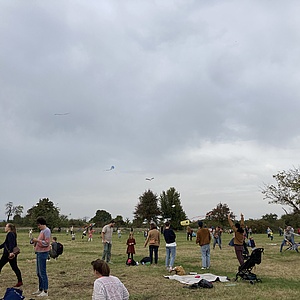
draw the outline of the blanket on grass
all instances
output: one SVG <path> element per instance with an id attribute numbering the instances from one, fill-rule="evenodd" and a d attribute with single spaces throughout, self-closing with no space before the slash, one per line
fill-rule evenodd
<path id="1" fill-rule="evenodd" d="M 204 279 L 210 282 L 220 281 L 221 282 L 227 282 L 229 281 L 228 277 L 224 276 L 219 276 L 209 273 L 203 273 L 205 274 L 188 275 L 179 276 L 181 275 L 175 275 L 163 276 L 166 278 L 176 280 L 180 282 L 181 283 L 190 285 L 198 282 L 202 279 Z"/>

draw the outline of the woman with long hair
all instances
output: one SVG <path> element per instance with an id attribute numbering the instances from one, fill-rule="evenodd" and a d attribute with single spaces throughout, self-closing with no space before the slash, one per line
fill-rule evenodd
<path id="1" fill-rule="evenodd" d="M 149 242 L 149 248 L 150 264 L 154 263 L 153 262 L 153 252 L 154 254 L 154 262 L 156 266 L 158 262 L 158 251 L 160 243 L 160 233 L 157 229 L 157 227 L 155 223 L 151 223 L 150 226 L 150 230 L 146 239 L 145 244 L 144 242 L 144 247 L 146 247 Z"/>
<path id="2" fill-rule="evenodd" d="M 0 249 L 4 249 L 3 252 L 2 256 L 0 260 L 0 272 L 5 264 L 9 262 L 10 265 L 12 269 L 16 275 L 18 281 L 15 287 L 19 287 L 23 285 L 21 273 L 20 269 L 18 268 L 17 261 L 17 257 L 18 256 L 13 253 L 13 248 L 17 246 L 17 237 L 16 228 L 13 224 L 9 223 L 7 223 L 5 227 L 5 232 L 7 232 L 6 238 L 3 244 L 0 245 Z"/>
<path id="3" fill-rule="evenodd" d="M 241 216 L 241 220 L 239 224 L 238 222 L 234 224 L 230 218 L 230 214 L 228 214 L 228 221 L 231 227 L 234 232 L 234 245 L 236 256 L 238 260 L 240 265 L 241 265 L 244 263 L 244 259 L 243 255 L 244 247 L 243 245 L 244 241 L 244 217 L 242 213 Z"/>

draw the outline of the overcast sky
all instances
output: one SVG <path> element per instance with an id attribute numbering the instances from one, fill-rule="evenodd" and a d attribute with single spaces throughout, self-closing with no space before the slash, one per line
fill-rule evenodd
<path id="1" fill-rule="evenodd" d="M 73 218 L 92 218 L 98 209 L 107 210 L 113 217 L 120 215 L 131 220 L 140 195 L 150 188 L 157 195 L 173 186 L 180 194 L 182 206 L 189 218 L 203 215 L 221 203 L 226 203 L 235 215 L 244 213 L 246 218 L 259 218 L 266 213 L 275 213 L 281 216 L 284 212 L 280 205 L 268 204 L 261 192 L 264 183 L 275 183 L 271 175 L 299 166 L 300 152 L 300 84 L 300 34 L 299 1 L 240 1 L 162 0 L 28 1 L 0 0 L 0 135 L 0 219 L 5 218 L 5 204 L 11 201 L 15 205 L 24 205 L 24 213 L 42 198 L 47 197 L 61 209 L 61 213 Z M 155 177 L 151 182 L 146 177 Z"/>

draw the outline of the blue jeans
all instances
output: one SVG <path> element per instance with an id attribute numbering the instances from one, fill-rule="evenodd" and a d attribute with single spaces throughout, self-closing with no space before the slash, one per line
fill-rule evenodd
<path id="1" fill-rule="evenodd" d="M 36 271 L 39 281 L 39 290 L 43 291 L 41 290 L 47 291 L 48 289 L 48 279 L 46 269 L 46 261 L 48 257 L 49 253 L 50 252 L 36 252 Z"/>
<path id="2" fill-rule="evenodd" d="M 102 260 L 105 260 L 106 257 L 106 262 L 110 262 L 111 256 L 111 252 L 112 244 L 110 243 L 104 243 L 104 248 L 102 258 Z"/>
<path id="3" fill-rule="evenodd" d="M 214 250 L 217 243 L 218 244 L 220 249 L 222 249 L 221 244 L 221 238 L 219 237 L 214 237 L 213 248 Z"/>
<path id="4" fill-rule="evenodd" d="M 207 245 L 203 245 L 201 246 L 202 262 L 202 267 L 207 268 L 211 267 L 210 266 L 210 244 L 205 244 Z"/>
<path id="5" fill-rule="evenodd" d="M 172 246 L 170 247 L 166 247 L 166 259 L 165 263 L 166 267 L 173 267 L 174 265 L 174 263 L 176 255 L 176 246 Z"/>

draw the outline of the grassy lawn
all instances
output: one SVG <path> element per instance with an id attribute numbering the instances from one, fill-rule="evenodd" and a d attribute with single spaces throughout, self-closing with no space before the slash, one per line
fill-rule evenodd
<path id="1" fill-rule="evenodd" d="M 274 234 L 274 240 L 270 241 L 266 235 L 254 235 L 256 246 L 265 248 L 261 264 L 256 266 L 253 271 L 263 282 L 252 285 L 247 282 L 239 281 L 234 285 L 218 282 L 214 283 L 214 289 L 202 289 L 192 290 L 183 288 L 183 284 L 162 277 L 167 274 L 164 266 L 165 244 L 163 240 L 159 252 L 159 263 L 157 267 L 142 265 L 131 267 L 125 265 L 126 257 L 126 243 L 128 232 L 123 231 L 120 239 L 114 234 L 112 254 L 111 274 L 120 278 L 130 292 L 130 299 L 210 299 L 248 299 L 293 299 L 299 297 L 300 254 L 295 251 L 287 251 L 280 254 L 279 249 L 282 238 Z M 57 261 L 53 260 L 47 263 L 47 268 L 49 280 L 49 299 L 91 299 L 94 278 L 90 262 L 97 258 L 101 258 L 103 248 L 99 233 L 95 234 L 92 242 L 87 242 L 87 238 L 81 240 L 81 233 L 76 234 L 76 241 L 71 241 L 70 235 L 55 232 L 54 234 L 64 246 L 64 253 Z M 29 243 L 28 232 L 18 231 L 18 243 L 21 250 L 18 260 L 24 281 L 23 292 L 26 299 L 35 298 L 30 294 L 37 289 L 37 278 L 35 272 L 35 255 L 32 247 Z M 233 248 L 227 245 L 232 235 L 223 234 L 223 249 L 211 250 L 211 268 L 208 272 L 218 275 L 227 276 L 231 279 L 235 278 L 238 264 Z M 185 232 L 177 232 L 177 253 L 175 265 L 182 265 L 187 272 L 207 273 L 201 270 L 200 250 L 194 241 L 186 241 Z M 4 295 L 6 288 L 16 284 L 16 277 L 8 264 L 3 268 L 0 278 L 0 298 Z M 140 261 L 143 257 L 148 256 L 148 248 L 143 247 L 144 242 L 143 233 L 135 231 L 135 237 L 137 242 L 135 260 Z M 0 234 L 0 243 L 4 242 L 5 236 L 3 228 Z"/>

